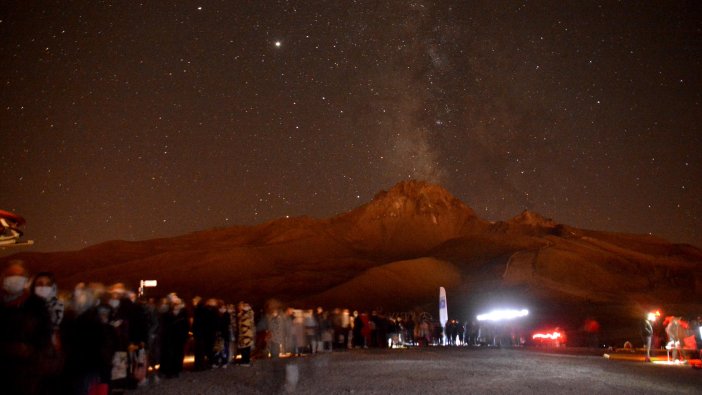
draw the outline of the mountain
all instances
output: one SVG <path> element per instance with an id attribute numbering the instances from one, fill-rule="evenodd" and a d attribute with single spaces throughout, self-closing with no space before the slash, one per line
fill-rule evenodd
<path id="1" fill-rule="evenodd" d="M 617 321 L 607 315 L 634 320 L 650 307 L 665 308 L 680 314 L 702 311 L 702 250 L 689 245 L 673 244 L 665 240 L 649 236 L 603 232 L 573 228 L 526 210 L 508 221 L 490 222 L 479 218 L 472 209 L 438 185 L 407 180 L 377 194 L 370 203 L 327 220 L 304 217 L 279 219 L 256 226 L 215 229 L 169 238 L 133 242 L 111 241 L 76 251 L 52 253 L 22 253 L 0 259 L 0 263 L 22 258 L 33 272 L 44 270 L 56 272 L 61 288 L 68 289 L 80 281 L 123 282 L 135 288 L 141 279 L 158 279 L 158 286 L 151 295 L 161 295 L 174 291 L 187 298 L 196 295 L 222 298 L 231 302 L 245 299 L 259 306 L 270 297 L 297 305 L 405 311 L 416 308 L 435 310 L 439 285 L 446 287 L 453 314 L 462 319 L 484 307 L 508 303 L 529 305 L 538 317 L 575 326 L 583 316 L 597 316 L 602 321 Z"/>

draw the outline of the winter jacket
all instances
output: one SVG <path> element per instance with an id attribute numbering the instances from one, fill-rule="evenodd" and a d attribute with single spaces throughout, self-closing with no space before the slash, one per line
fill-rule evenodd
<path id="1" fill-rule="evenodd" d="M 240 348 L 245 348 L 253 346 L 255 337 L 254 313 L 250 306 L 246 304 L 243 309 L 239 309 L 237 312 L 238 346 Z"/>

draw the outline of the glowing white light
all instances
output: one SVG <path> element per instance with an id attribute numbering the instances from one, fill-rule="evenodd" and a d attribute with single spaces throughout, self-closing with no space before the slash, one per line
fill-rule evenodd
<path id="1" fill-rule="evenodd" d="M 481 314 L 477 316 L 477 321 L 495 321 L 508 320 L 523 317 L 528 315 L 528 310 L 526 309 L 517 310 L 513 309 L 501 309 L 499 310 L 494 310 L 490 312 L 485 314 Z"/>
<path id="2" fill-rule="evenodd" d="M 275 44 L 276 47 L 281 47 L 282 43 L 280 41 L 276 41 Z"/>

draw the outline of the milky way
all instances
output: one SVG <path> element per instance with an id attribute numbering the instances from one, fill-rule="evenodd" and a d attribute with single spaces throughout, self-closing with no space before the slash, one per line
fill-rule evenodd
<path id="1" fill-rule="evenodd" d="M 702 245 L 702 134 L 701 126 L 702 14 L 697 2 L 586 2 L 414 1 L 366 2 L 346 1 L 166 2 L 21 2 L 0 5 L 0 73 L 2 84 L 0 116 L 0 208 L 22 214 L 28 219 L 27 234 L 39 251 L 76 249 L 110 239 L 136 240 L 170 236 L 217 227 L 255 224 L 285 216 L 327 217 L 353 209 L 401 180 L 422 179 L 441 184 L 488 220 L 507 220 L 527 208 L 565 224 L 591 229 L 657 235 L 674 241 Z"/>

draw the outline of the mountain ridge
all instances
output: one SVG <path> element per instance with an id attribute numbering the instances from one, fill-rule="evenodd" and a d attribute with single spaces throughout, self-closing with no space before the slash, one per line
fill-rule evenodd
<path id="1" fill-rule="evenodd" d="M 656 237 L 578 229 L 526 210 L 507 221 L 490 222 L 479 218 L 474 211 L 439 185 L 418 181 L 403 181 L 387 191 L 381 191 L 369 202 L 351 211 L 326 219 L 306 217 L 281 218 L 252 226 L 238 226 L 195 232 L 175 237 L 138 241 L 108 241 L 76 251 L 52 253 L 22 253 L 0 258 L 0 263 L 22 258 L 32 272 L 47 270 L 55 272 L 61 288 L 68 289 L 80 281 L 123 282 L 135 287 L 140 279 L 159 279 L 158 289 L 150 291 L 157 295 L 174 291 L 187 298 L 196 295 L 219 297 L 229 301 L 247 300 L 260 306 L 267 298 L 332 308 L 346 300 L 356 308 L 376 308 L 384 305 L 394 309 L 435 308 L 436 290 L 440 284 L 446 287 L 455 305 L 466 312 L 485 301 L 509 297 L 539 306 L 543 314 L 555 313 L 558 306 L 568 303 L 582 310 L 605 304 L 627 306 L 624 314 L 638 314 L 645 306 L 688 305 L 702 296 L 702 250 L 690 245 L 674 244 Z M 427 287 L 417 285 L 421 280 Z M 700 311 L 702 306 L 692 303 Z"/>

